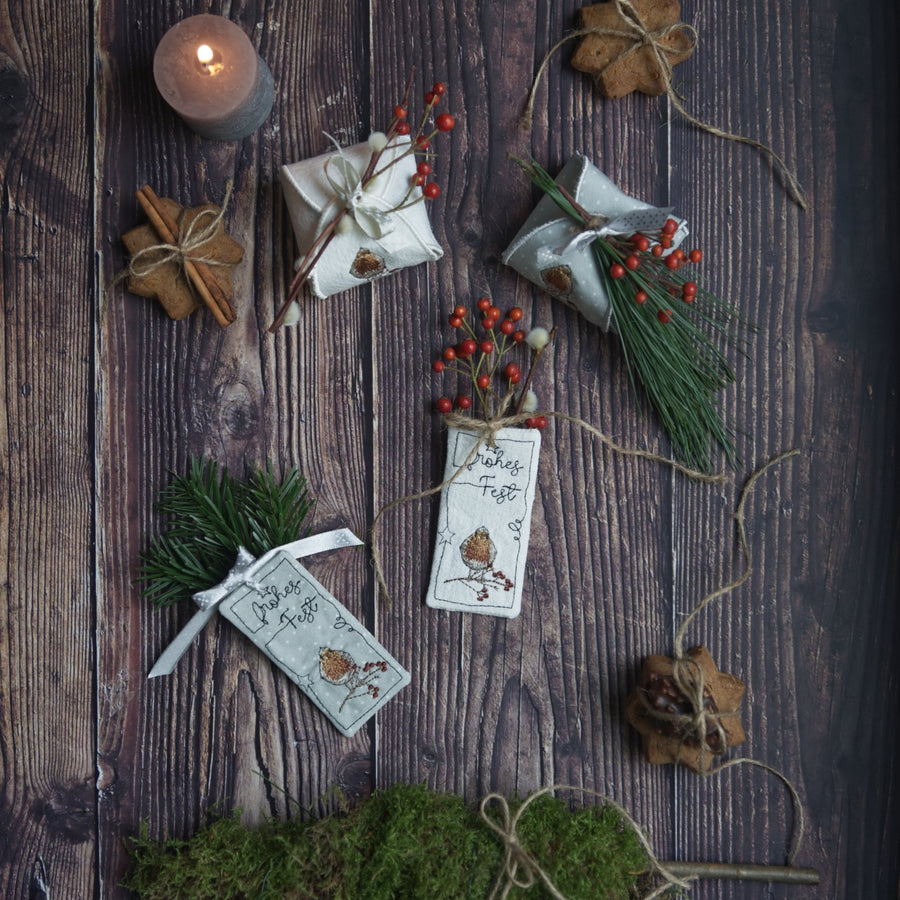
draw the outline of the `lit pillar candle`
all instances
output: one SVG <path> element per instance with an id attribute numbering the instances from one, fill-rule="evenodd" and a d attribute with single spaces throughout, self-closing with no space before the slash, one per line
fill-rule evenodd
<path id="1" fill-rule="evenodd" d="M 238 140 L 250 134 L 264 122 L 272 107 L 274 96 L 272 76 L 267 66 L 257 53 L 246 34 L 234 23 L 219 16 L 204 14 L 186 18 L 171 28 L 162 38 L 154 58 L 154 79 L 162 96 L 193 130 L 204 137 L 216 140 Z"/>

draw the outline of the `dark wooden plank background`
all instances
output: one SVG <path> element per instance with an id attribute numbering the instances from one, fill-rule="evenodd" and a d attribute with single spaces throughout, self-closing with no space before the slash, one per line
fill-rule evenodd
<path id="1" fill-rule="evenodd" d="M 250 820 L 289 813 L 279 787 L 313 808 L 334 783 L 357 797 L 399 780 L 477 796 L 489 790 L 525 792 L 557 780 L 612 794 L 648 826 L 663 857 L 779 861 L 791 820 L 782 788 L 763 774 L 739 767 L 715 781 L 645 764 L 623 718 L 623 700 L 646 653 L 668 651 L 676 624 L 704 593 L 741 571 L 730 519 L 745 474 L 782 448 L 799 447 L 802 456 L 765 475 L 747 509 L 755 567 L 749 583 L 702 616 L 690 635 L 748 683 L 746 753 L 783 770 L 801 789 L 809 824 L 801 861 L 823 872 L 820 889 L 701 884 L 693 897 L 890 897 L 898 892 L 897 693 L 897 271 L 893 246 L 897 203 L 897 7 L 879 0 L 774 0 L 766 4 L 685 2 L 684 18 L 701 32 L 701 50 L 676 70 L 678 86 L 699 117 L 770 143 L 796 168 L 812 206 L 801 213 L 754 151 L 712 138 L 670 116 L 666 101 L 638 96 L 605 103 L 562 53 L 550 66 L 531 135 L 516 123 L 537 60 L 573 24 L 576 1 L 229 2 L 0 1 L 0 281 L 2 426 L 0 436 L 0 895 L 27 898 L 36 859 L 43 859 L 54 898 L 116 897 L 128 861 L 123 841 L 146 820 L 153 834 L 192 834 L 213 807 L 241 806 Z M 489 292 L 503 308 L 519 303 L 532 323 L 558 326 L 558 342 L 538 388 L 547 405 L 592 422 L 625 444 L 667 452 L 655 421 L 638 411 L 616 343 L 500 266 L 499 255 L 535 201 L 505 157 L 524 149 L 555 171 L 573 151 L 585 152 L 629 191 L 685 214 L 707 255 L 704 277 L 760 328 L 724 406 L 741 428 L 742 469 L 725 489 L 693 485 L 652 465 L 618 458 L 563 422 L 547 429 L 522 616 L 512 622 L 424 609 L 436 502 L 413 502 L 388 515 L 382 533 L 393 607 L 378 606 L 364 554 L 334 553 L 313 569 L 412 671 L 414 683 L 353 739 L 344 739 L 227 623 L 212 624 L 169 678 L 146 682 L 146 671 L 193 610 L 150 611 L 131 587 L 137 555 L 159 526 L 152 504 L 168 474 L 201 452 L 238 468 L 270 458 L 302 467 L 318 500 L 316 527 L 347 525 L 363 536 L 381 505 L 439 479 L 444 443 L 429 403 L 441 390 L 429 370 L 449 307 Z M 432 221 L 446 258 L 328 301 L 306 300 L 299 327 L 272 337 L 264 333 L 287 282 L 295 249 L 276 178 L 279 165 L 324 151 L 323 129 L 350 144 L 384 122 L 414 64 L 416 97 L 439 77 L 460 123 L 442 149 Z M 178 201 L 222 200 L 228 178 L 236 182 L 229 229 L 248 249 L 236 276 L 240 321 L 223 333 L 204 314 L 173 324 L 154 305 L 107 286 L 123 263 L 119 235 L 140 220 L 132 194 L 146 181 Z M 214 144 L 193 136 L 158 97 L 149 72 L 156 43 L 181 16 L 206 11 L 227 15 L 248 33 L 275 74 L 276 106 L 262 130 L 240 143 Z"/>

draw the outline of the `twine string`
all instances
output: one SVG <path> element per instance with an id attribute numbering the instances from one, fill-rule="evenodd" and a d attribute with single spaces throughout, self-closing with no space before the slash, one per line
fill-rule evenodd
<path id="1" fill-rule="evenodd" d="M 530 805 L 540 797 L 560 791 L 572 791 L 596 798 L 615 809 L 634 833 L 647 855 L 652 872 L 663 880 L 663 884 L 646 896 L 643 900 L 653 900 L 673 888 L 688 890 L 690 879 L 680 879 L 666 869 L 656 855 L 644 831 L 633 818 L 619 803 L 600 793 L 587 788 L 562 784 L 555 784 L 536 791 L 529 795 L 512 815 L 505 797 L 496 793 L 489 794 L 482 799 L 479 810 L 482 819 L 499 837 L 504 847 L 504 858 L 489 900 L 506 900 L 514 887 L 529 889 L 539 880 L 554 900 L 567 900 L 562 894 L 536 859 L 522 844 L 518 836 L 517 827 L 520 819 Z M 487 811 L 493 804 L 499 808 L 500 820 Z"/>
<path id="2" fill-rule="evenodd" d="M 212 209 L 204 209 L 196 215 L 185 230 L 179 229 L 178 241 L 174 244 L 165 243 L 155 244 L 140 250 L 131 257 L 127 268 L 120 277 L 142 278 L 148 276 L 161 267 L 173 262 L 183 268 L 187 262 L 202 263 L 208 266 L 224 266 L 229 264 L 215 258 L 199 255 L 198 252 L 215 238 L 225 213 L 233 191 L 233 183 L 230 179 L 227 184 L 224 199 L 218 212 Z M 210 219 L 207 224 L 203 224 L 206 219 Z"/>
<path id="3" fill-rule="evenodd" d="M 751 475 L 743 488 L 734 516 L 739 543 L 744 561 L 744 571 L 739 577 L 707 594 L 683 621 L 674 639 L 674 654 L 672 678 L 676 688 L 690 705 L 690 713 L 670 713 L 655 709 L 645 696 L 641 695 L 641 702 L 648 716 L 656 720 L 673 724 L 686 741 L 699 745 L 701 771 L 705 765 L 705 754 L 720 755 L 727 750 L 727 736 L 722 720 L 737 713 L 721 712 L 705 704 L 706 681 L 698 663 L 686 654 L 684 647 L 686 631 L 695 618 L 715 600 L 743 585 L 752 574 L 752 557 L 745 526 L 745 506 L 756 483 L 767 470 L 785 460 L 798 454 L 798 450 L 794 449 L 780 454 L 771 459 Z"/>
<path id="4" fill-rule="evenodd" d="M 774 776 L 783 783 L 790 797 L 794 818 L 792 829 L 792 837 L 789 843 L 786 859 L 788 866 L 793 866 L 800 851 L 805 834 L 805 816 L 803 806 L 797 790 L 794 785 L 783 773 L 771 766 L 758 760 L 743 757 L 728 761 L 711 770 L 702 774 L 711 777 L 737 765 L 749 765 L 761 769 Z"/>
<path id="5" fill-rule="evenodd" d="M 713 484 L 724 484 L 728 477 L 723 474 L 708 474 L 690 468 L 676 461 L 649 451 L 625 447 L 616 443 L 601 431 L 582 419 L 554 411 L 534 412 L 504 415 L 488 420 L 480 420 L 458 413 L 447 414 L 444 419 L 447 426 L 466 430 L 476 435 L 476 440 L 467 456 L 451 477 L 430 488 L 395 499 L 382 507 L 375 517 L 370 533 L 372 560 L 378 585 L 389 606 L 390 596 L 381 559 L 381 548 L 378 534 L 381 522 L 385 514 L 401 505 L 437 494 L 454 483 L 475 459 L 479 450 L 484 446 L 495 447 L 497 432 L 504 428 L 521 425 L 534 416 L 542 415 L 566 421 L 586 431 L 599 439 L 601 443 L 620 455 L 640 458 L 668 466 L 695 481 Z M 500 409 L 509 406 L 505 399 Z"/>
<path id="6" fill-rule="evenodd" d="M 660 71 L 665 93 L 675 109 L 692 125 L 714 136 L 751 146 L 769 158 L 784 180 L 790 196 L 804 211 L 809 207 L 802 188 L 782 157 L 766 144 L 755 139 L 720 129 L 697 118 L 687 111 L 672 83 L 673 65 L 668 56 L 683 52 L 667 46 L 663 41 L 678 30 L 690 38 L 689 51 L 693 51 L 699 43 L 699 35 L 696 29 L 685 23 L 677 23 L 654 31 L 650 30 L 630 0 L 611 0 L 626 26 L 627 30 L 599 26 L 577 29 L 557 41 L 544 57 L 535 75 L 522 118 L 523 127 L 531 129 L 536 93 L 551 58 L 563 45 L 572 40 L 589 35 L 618 38 L 632 42 L 617 57 L 609 62 L 603 71 L 636 51 L 646 47 L 651 51 Z"/>

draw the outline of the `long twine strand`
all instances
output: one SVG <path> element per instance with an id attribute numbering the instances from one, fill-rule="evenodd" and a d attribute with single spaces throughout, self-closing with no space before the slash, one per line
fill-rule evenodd
<path id="1" fill-rule="evenodd" d="M 653 900 L 672 888 L 689 889 L 689 879 L 680 879 L 666 869 L 656 855 L 642 828 L 620 804 L 605 795 L 587 788 L 562 784 L 555 784 L 531 793 L 512 816 L 506 798 L 499 794 L 492 793 L 483 798 L 480 805 L 480 814 L 485 823 L 499 836 L 504 846 L 504 858 L 489 900 L 506 900 L 513 888 L 529 889 L 539 880 L 554 900 L 566 900 L 536 859 L 521 843 L 517 831 L 519 820 L 531 803 L 540 797 L 560 790 L 573 791 L 596 798 L 615 809 L 632 830 L 646 853 L 653 872 L 663 879 L 664 883 L 643 899 Z M 490 804 L 497 804 L 500 812 L 500 823 L 487 811 Z"/>
<path id="2" fill-rule="evenodd" d="M 686 631 L 695 618 L 715 600 L 741 586 L 750 578 L 752 571 L 752 557 L 745 526 L 745 505 L 756 483 L 770 468 L 800 452 L 795 449 L 777 455 L 753 473 L 743 488 L 734 516 L 740 546 L 744 560 L 744 572 L 732 581 L 707 594 L 683 621 L 674 639 L 674 656 L 672 677 L 676 688 L 690 704 L 691 713 L 662 713 L 647 707 L 648 715 L 657 719 L 672 722 L 699 744 L 701 773 L 705 767 L 705 754 L 714 755 L 724 753 L 727 747 L 727 735 L 721 720 L 727 715 L 706 706 L 705 699 L 706 682 L 701 668 L 695 660 L 686 655 L 684 645 Z M 715 743 L 711 742 L 710 735 L 715 736 Z"/>
<path id="3" fill-rule="evenodd" d="M 522 119 L 523 127 L 530 128 L 532 124 L 536 93 L 550 59 L 563 45 L 572 40 L 589 35 L 618 38 L 633 41 L 622 53 L 608 64 L 607 68 L 643 47 L 649 48 L 658 64 L 666 94 L 675 109 L 692 125 L 714 136 L 753 147 L 768 157 L 782 176 L 792 199 L 804 210 L 809 207 L 800 184 L 782 157 L 766 144 L 755 139 L 720 129 L 697 118 L 687 111 L 672 84 L 673 65 L 667 56 L 681 52 L 667 46 L 663 42 L 669 35 L 677 31 L 687 34 L 691 41 L 690 50 L 695 49 L 699 42 L 699 35 L 694 27 L 681 22 L 655 31 L 649 29 L 630 0 L 611 0 L 628 28 L 624 30 L 602 27 L 592 27 L 575 30 L 557 41 L 545 56 L 535 75 Z"/>
<path id="4" fill-rule="evenodd" d="M 745 571 L 735 580 L 716 589 L 703 598 L 693 611 L 684 620 L 675 637 L 674 644 L 676 657 L 680 658 L 684 657 L 684 636 L 692 621 L 715 599 L 730 592 L 744 584 L 752 575 L 752 556 L 746 534 L 744 509 L 755 484 L 769 469 L 787 459 L 799 454 L 799 449 L 792 449 L 775 456 L 754 472 L 748 479 L 742 491 L 734 516 L 739 541 L 745 564 Z"/>
<path id="5" fill-rule="evenodd" d="M 603 794 L 588 788 L 558 783 L 538 790 L 529 795 L 512 815 L 506 797 L 496 793 L 489 794 L 482 799 L 479 809 L 481 818 L 497 834 L 504 846 L 504 857 L 489 900 L 507 900 L 513 888 L 527 890 L 540 881 L 554 900 L 567 900 L 534 856 L 523 846 L 517 831 L 519 820 L 531 804 L 540 797 L 560 791 L 572 791 L 596 798 L 616 810 L 637 838 L 648 858 L 651 876 L 662 879 L 661 883 L 644 896 L 643 900 L 655 900 L 673 889 L 688 891 L 696 875 L 680 878 L 666 868 L 656 854 L 644 830 L 620 803 Z M 793 867 L 805 834 L 805 820 L 803 808 L 798 792 L 789 779 L 773 767 L 754 759 L 740 758 L 731 760 L 703 774 L 710 778 L 738 765 L 750 765 L 763 770 L 779 779 L 788 791 L 794 812 L 794 819 L 786 864 Z M 488 810 L 493 803 L 499 808 L 500 818 L 499 822 Z"/>
<path id="6" fill-rule="evenodd" d="M 370 533 L 370 540 L 373 565 L 378 585 L 389 606 L 390 596 L 382 563 L 379 530 L 381 522 L 385 514 L 403 504 L 434 495 L 455 482 L 476 457 L 479 450 L 485 445 L 494 446 L 497 433 L 500 429 L 524 424 L 528 419 L 537 414 L 566 421 L 579 427 L 598 438 L 603 444 L 615 452 L 625 456 L 630 456 L 666 465 L 692 479 L 703 483 L 722 484 L 728 479 L 726 475 L 704 473 L 690 468 L 669 458 L 644 450 L 629 448 L 619 445 L 598 429 L 581 419 L 562 413 L 550 411 L 544 413 L 520 413 L 488 420 L 479 420 L 457 413 L 448 414 L 445 418 L 445 425 L 476 433 L 476 441 L 466 458 L 451 477 L 428 489 L 395 499 L 381 508 L 375 517 Z"/>

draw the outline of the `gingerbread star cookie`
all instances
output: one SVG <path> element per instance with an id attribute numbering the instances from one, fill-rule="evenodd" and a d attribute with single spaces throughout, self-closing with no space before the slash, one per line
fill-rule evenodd
<path id="1" fill-rule="evenodd" d="M 203 304 L 189 282 L 182 265 L 173 260 L 154 267 L 154 253 L 141 260 L 141 270 L 149 269 L 146 274 L 128 276 L 127 289 L 138 296 L 157 299 L 171 318 L 177 320 L 186 317 Z M 242 246 L 226 234 L 221 222 L 214 236 L 199 249 L 203 257 L 221 264 L 209 267 L 227 299 L 232 293 L 232 267 L 242 260 L 244 251 Z M 165 243 L 150 223 L 131 229 L 121 238 L 132 258 L 142 250 Z M 182 231 L 188 230 L 194 219 L 207 209 L 218 215 L 219 207 L 209 204 L 191 208 L 184 207 L 167 198 L 160 198 L 160 202 Z M 161 250 L 157 257 L 164 256 Z"/>
<path id="2" fill-rule="evenodd" d="M 671 67 L 688 58 L 693 51 L 694 39 L 689 28 L 680 24 L 680 5 L 678 0 L 607 0 L 578 10 L 578 28 L 596 31 L 583 37 L 571 59 L 573 67 L 594 76 L 602 94 L 609 98 L 618 98 L 635 91 L 651 95 L 664 94 L 667 88 L 667 79 L 654 46 Z"/>
<path id="3" fill-rule="evenodd" d="M 703 715 L 699 719 L 703 731 L 698 735 L 693 703 L 676 685 L 673 675 L 675 664 L 671 658 L 655 655 L 645 658 L 638 684 L 626 701 L 626 718 L 642 735 L 645 756 L 650 764 L 682 763 L 696 772 L 708 771 L 714 757 L 743 742 L 746 736 L 737 713 L 747 687 L 737 677 L 719 671 L 714 660 L 704 647 L 694 647 L 685 654 L 688 674 L 696 673 L 702 676 Z"/>

